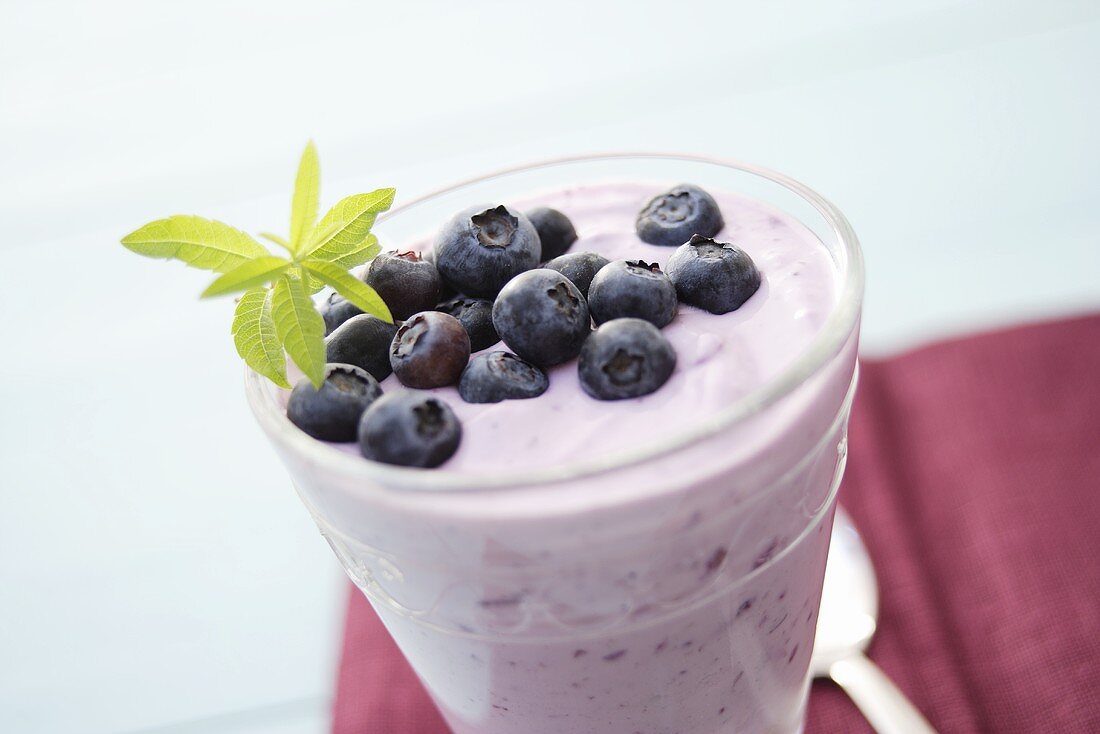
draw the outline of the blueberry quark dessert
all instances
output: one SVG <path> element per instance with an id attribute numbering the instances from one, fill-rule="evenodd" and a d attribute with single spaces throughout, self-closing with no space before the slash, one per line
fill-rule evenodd
<path id="1" fill-rule="evenodd" d="M 311 142 L 300 157 L 287 234 L 252 235 L 217 220 L 184 214 L 151 221 L 121 239 L 126 248 L 146 257 L 178 260 L 215 276 L 202 297 L 236 297 L 231 335 L 246 372 L 248 401 L 324 537 L 419 676 L 454 734 L 796 734 L 804 724 L 809 665 L 836 495 L 846 458 L 846 428 L 855 382 L 862 276 L 859 247 L 842 215 L 816 194 L 782 176 L 731 164 L 671 156 L 601 156 L 517 169 L 463 184 L 390 211 L 396 192 L 391 187 L 343 197 L 321 215 L 317 151 Z M 607 171 L 673 170 L 681 184 L 606 179 Z M 704 182 L 725 181 L 765 198 L 751 198 Z M 547 180 L 583 182 L 533 195 Z M 783 209 L 795 196 L 799 218 Z"/>
<path id="2" fill-rule="evenodd" d="M 802 726 L 815 624 L 837 483 L 844 463 L 846 419 L 854 370 L 855 331 L 797 389 L 722 429 L 724 412 L 790 370 L 818 339 L 839 298 L 838 264 L 819 238 L 797 219 L 762 201 L 708 187 L 612 181 L 484 202 L 424 225 L 423 237 L 383 243 L 384 253 L 356 274 L 387 300 L 394 324 L 321 294 L 330 364 L 323 387 L 298 386 L 285 402 L 289 422 L 344 455 L 339 460 L 400 467 L 420 489 L 395 489 L 348 464 L 332 472 L 289 449 L 282 452 L 327 539 L 358 586 L 364 591 L 456 734 L 653 734 L 796 733 Z M 534 469 L 562 472 L 533 486 L 494 485 Z"/>

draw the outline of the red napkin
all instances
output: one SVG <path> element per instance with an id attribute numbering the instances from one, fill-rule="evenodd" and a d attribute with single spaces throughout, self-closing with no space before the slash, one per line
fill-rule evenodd
<path id="1" fill-rule="evenodd" d="M 856 521 L 874 560 L 881 589 L 880 627 L 870 654 L 941 732 L 1100 732 L 1100 315 L 1014 329 L 938 344 L 886 361 L 865 361 L 850 430 L 850 456 L 840 500 Z M 334 712 L 334 734 L 446 734 L 446 726 L 363 597 L 352 590 Z M 817 682 L 811 696 L 807 734 L 872 731 L 852 704 L 831 684 Z"/>

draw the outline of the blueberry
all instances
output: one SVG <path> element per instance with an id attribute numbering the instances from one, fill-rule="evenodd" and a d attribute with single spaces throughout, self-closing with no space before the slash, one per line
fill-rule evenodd
<path id="1" fill-rule="evenodd" d="M 449 314 L 433 311 L 426 311 L 414 315 L 397 330 L 390 348 L 390 362 L 394 373 L 402 384 L 408 387 L 425 389 L 450 385 L 457 382 L 470 357 L 470 339 L 460 322 Z"/>
<path id="2" fill-rule="evenodd" d="M 461 293 L 475 297 L 494 298 L 509 280 L 518 274 L 535 267 L 540 260 L 541 250 L 538 233 L 527 217 L 520 212 L 502 205 L 490 208 L 476 207 L 465 210 L 454 216 L 441 230 L 434 245 L 436 264 L 444 280 Z"/>
<path id="3" fill-rule="evenodd" d="M 724 226 L 723 218 L 715 200 L 699 187 L 687 184 L 681 184 L 651 199 L 639 213 L 636 222 L 636 231 L 640 239 L 650 244 L 673 247 L 683 244 L 694 234 L 710 237 L 715 236 Z"/>
<path id="4" fill-rule="evenodd" d="M 417 252 L 386 252 L 380 254 L 371 262 L 363 280 L 374 289 L 386 303 L 395 319 L 406 319 L 413 314 L 433 308 L 440 298 L 441 288 L 441 278 L 434 264 L 421 258 Z"/>
<path id="5" fill-rule="evenodd" d="M 360 418 L 364 411 L 383 394 L 377 380 L 364 370 L 350 364 L 327 364 L 324 381 L 320 389 L 316 389 L 305 377 L 297 383 L 291 392 L 287 405 L 287 417 L 296 426 L 314 438 L 325 441 L 342 442 L 354 441 Z"/>
<path id="6" fill-rule="evenodd" d="M 525 214 L 534 226 L 539 236 L 541 245 L 541 259 L 545 261 L 563 255 L 577 239 L 577 234 L 573 225 L 567 216 L 558 210 L 546 207 L 542 207 L 528 210 Z"/>
<path id="7" fill-rule="evenodd" d="M 761 283 L 761 275 L 751 258 L 746 252 L 733 244 L 716 242 L 709 238 L 693 235 L 688 243 L 678 248 L 668 260 L 667 271 L 679 297 L 683 303 L 695 306 L 715 314 L 723 314 L 737 309 L 757 291 Z"/>
<path id="8" fill-rule="evenodd" d="M 587 303 L 577 287 L 562 274 L 548 269 L 535 269 L 515 277 L 502 290 L 493 307 L 493 322 L 503 341 L 520 357 L 541 367 L 556 365 L 576 356 L 591 329 L 591 321 Z"/>
<path id="9" fill-rule="evenodd" d="M 325 334 L 329 335 L 341 325 L 352 317 L 363 313 L 363 311 L 337 293 L 333 291 L 319 309 L 323 317 L 326 329 Z"/>
<path id="10" fill-rule="evenodd" d="M 590 252 L 579 252 L 559 256 L 544 264 L 543 267 L 560 272 L 573 282 L 587 299 L 591 282 L 599 270 L 609 263 L 608 259 L 596 253 Z"/>
<path id="11" fill-rule="evenodd" d="M 675 317 L 677 310 L 676 290 L 669 278 L 656 263 L 650 264 L 641 260 L 633 261 L 622 260 L 613 262 L 598 271 L 591 284 L 588 295 L 589 305 L 596 323 L 602 323 L 618 318 L 642 318 L 660 328 L 665 326 Z"/>
<path id="12" fill-rule="evenodd" d="M 492 302 L 488 300 L 458 296 L 439 304 L 435 310 L 449 314 L 458 319 L 469 335 L 472 352 L 477 352 L 498 343 L 500 338 L 492 322 Z"/>
<path id="13" fill-rule="evenodd" d="M 582 388 L 592 397 L 602 400 L 615 400 L 637 397 L 654 392 L 668 380 L 676 365 L 676 354 L 670 342 L 657 328 L 647 321 L 633 318 L 611 320 L 600 326 L 587 340 L 581 352 L 579 362 L 579 375 Z"/>
<path id="14" fill-rule="evenodd" d="M 549 387 L 549 378 L 540 368 L 508 352 L 495 351 L 478 355 L 471 359 L 461 377 L 458 388 L 460 396 L 468 403 L 494 403 L 509 399 L 524 399 L 538 397 Z"/>
<path id="15" fill-rule="evenodd" d="M 389 376 L 392 370 L 389 357 L 390 346 L 398 327 L 369 314 L 361 314 L 350 318 L 329 335 L 326 340 L 326 362 L 352 364 L 364 370 L 380 381 Z"/>
<path id="16" fill-rule="evenodd" d="M 451 408 L 443 401 L 433 396 L 413 391 L 400 391 L 384 395 L 363 413 L 357 430 L 361 454 L 366 458 L 385 463 L 411 467 L 431 468 L 439 466 L 454 454 L 461 440 L 461 424 Z"/>
<path id="17" fill-rule="evenodd" d="M 457 290 L 448 283 L 441 275 L 440 278 L 440 301 L 447 300 L 460 295 Z M 434 248 L 429 248 L 421 254 L 422 258 L 426 261 L 436 265 L 438 270 Z"/>

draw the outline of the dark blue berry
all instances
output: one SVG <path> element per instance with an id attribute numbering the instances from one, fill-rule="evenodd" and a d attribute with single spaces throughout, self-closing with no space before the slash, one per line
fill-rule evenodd
<path id="1" fill-rule="evenodd" d="M 352 364 L 366 371 L 379 381 L 383 380 L 390 375 L 392 370 L 389 357 L 390 346 L 398 327 L 369 314 L 361 314 L 350 318 L 326 338 L 326 362 Z"/>
<path id="2" fill-rule="evenodd" d="M 447 300 L 460 295 L 457 290 L 453 287 L 440 275 L 440 300 Z M 425 261 L 435 264 L 438 272 L 438 266 L 436 260 L 436 256 L 434 248 L 430 248 L 420 254 Z"/>
<path id="3" fill-rule="evenodd" d="M 432 309 L 441 297 L 441 279 L 435 264 L 421 258 L 417 252 L 387 252 L 379 254 L 371 263 L 364 277 L 365 282 L 378 293 L 389 308 L 395 320 L 403 320 L 418 312 Z"/>
<path id="4" fill-rule="evenodd" d="M 459 321 L 450 315 L 434 311 L 426 311 L 414 315 L 397 330 L 390 348 L 390 362 L 394 373 L 402 384 L 408 387 L 424 389 L 451 385 L 457 382 L 470 357 L 470 339 Z"/>
<path id="5" fill-rule="evenodd" d="M 602 323 L 619 318 L 642 318 L 660 328 L 672 321 L 677 311 L 676 290 L 667 276 L 656 263 L 651 264 L 640 260 L 634 261 L 621 260 L 612 262 L 598 271 L 590 286 L 588 294 L 589 307 L 596 322 Z"/>
<path id="6" fill-rule="evenodd" d="M 709 194 L 695 185 L 681 184 L 650 200 L 637 216 L 636 231 L 640 239 L 650 244 L 673 247 L 683 244 L 694 234 L 710 237 L 715 236 L 724 226 L 723 218 L 716 202 Z"/>
<path id="7" fill-rule="evenodd" d="M 575 285 L 559 272 L 547 269 L 536 269 L 524 273 L 511 280 L 502 290 L 493 307 L 493 322 L 503 341 L 520 357 L 542 367 L 560 364 L 576 356 L 591 329 L 591 319 L 585 299 Z"/>
<path id="8" fill-rule="evenodd" d="M 324 381 L 320 389 L 316 389 L 305 377 L 297 383 L 291 392 L 287 405 L 287 417 L 296 426 L 311 436 L 323 441 L 348 442 L 356 440 L 356 433 L 360 418 L 365 410 L 383 394 L 377 380 L 365 371 L 353 365 L 345 364 L 327 364 Z"/>
<path id="9" fill-rule="evenodd" d="M 461 424 L 451 408 L 443 401 L 433 396 L 413 391 L 400 391 L 385 395 L 364 412 L 358 426 L 358 436 L 361 454 L 366 458 L 389 464 L 411 467 L 434 468 L 448 460 L 456 451 L 461 440 Z"/>
<path id="10" fill-rule="evenodd" d="M 681 302 L 700 308 L 715 314 L 723 314 L 737 309 L 757 291 L 761 284 L 761 275 L 751 258 L 744 250 L 732 244 L 716 242 L 709 238 L 693 235 L 689 242 L 676 249 L 667 264 L 667 273 L 675 288 Z"/>
<path id="11" fill-rule="evenodd" d="M 458 319 L 469 335 L 472 353 L 485 349 L 498 343 L 500 339 L 492 322 L 492 302 L 486 299 L 480 299 L 458 296 L 437 305 L 436 310 L 449 314 Z"/>
<path id="12" fill-rule="evenodd" d="M 574 283 L 587 299 L 590 285 L 597 272 L 609 263 L 608 259 L 596 253 L 590 252 L 568 253 L 554 258 L 541 266 L 561 273 Z"/>
<path id="13" fill-rule="evenodd" d="M 546 207 L 541 207 L 530 210 L 525 213 L 538 233 L 541 245 L 541 259 L 545 261 L 563 255 L 577 239 L 577 234 L 573 225 L 567 216 L 558 210 Z"/>
<path id="14" fill-rule="evenodd" d="M 330 334 L 352 317 L 363 313 L 363 311 L 334 291 L 322 304 L 319 309 L 323 317 L 326 329 L 326 336 Z"/>
<path id="15" fill-rule="evenodd" d="M 540 260 L 541 250 L 538 233 L 524 214 L 505 206 L 475 207 L 456 214 L 441 230 L 434 245 L 436 265 L 444 280 L 460 293 L 476 297 L 493 298 L 509 280 L 520 273 L 535 267 Z"/>
<path id="16" fill-rule="evenodd" d="M 540 368 L 508 352 L 496 351 L 477 355 L 471 359 L 461 377 L 458 388 L 460 396 L 468 403 L 495 403 L 503 400 L 535 398 L 545 392 L 549 385 L 549 378 Z"/>
<path id="17" fill-rule="evenodd" d="M 581 386 L 590 396 L 602 400 L 615 400 L 637 397 L 654 392 L 666 382 L 673 372 L 676 362 L 676 354 L 670 342 L 657 328 L 647 321 L 633 318 L 613 320 L 601 325 L 587 340 L 580 354 L 579 373 Z"/>

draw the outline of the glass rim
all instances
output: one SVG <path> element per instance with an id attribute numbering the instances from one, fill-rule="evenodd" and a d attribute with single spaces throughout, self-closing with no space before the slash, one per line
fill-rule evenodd
<path id="1" fill-rule="evenodd" d="M 846 258 L 844 276 L 836 303 L 815 338 L 785 370 L 710 418 L 657 444 L 618 452 L 608 456 L 555 466 L 503 472 L 454 472 L 443 469 L 420 469 L 388 465 L 350 454 L 307 435 L 290 422 L 282 408 L 270 397 L 268 380 L 246 366 L 245 387 L 248 402 L 257 420 L 270 438 L 332 472 L 359 478 L 367 485 L 411 491 L 440 491 L 474 494 L 566 482 L 633 466 L 673 452 L 743 422 L 791 394 L 839 352 L 859 320 L 864 286 L 864 263 L 858 240 L 848 220 L 830 201 L 799 181 L 770 169 L 733 160 L 683 153 L 631 152 L 610 152 L 556 158 L 500 169 L 484 175 L 468 178 L 417 197 L 381 215 L 376 222 L 382 223 L 432 199 L 472 185 L 518 173 L 577 163 L 634 159 L 677 161 L 714 165 L 764 178 L 800 196 L 821 215 L 840 244 Z"/>

